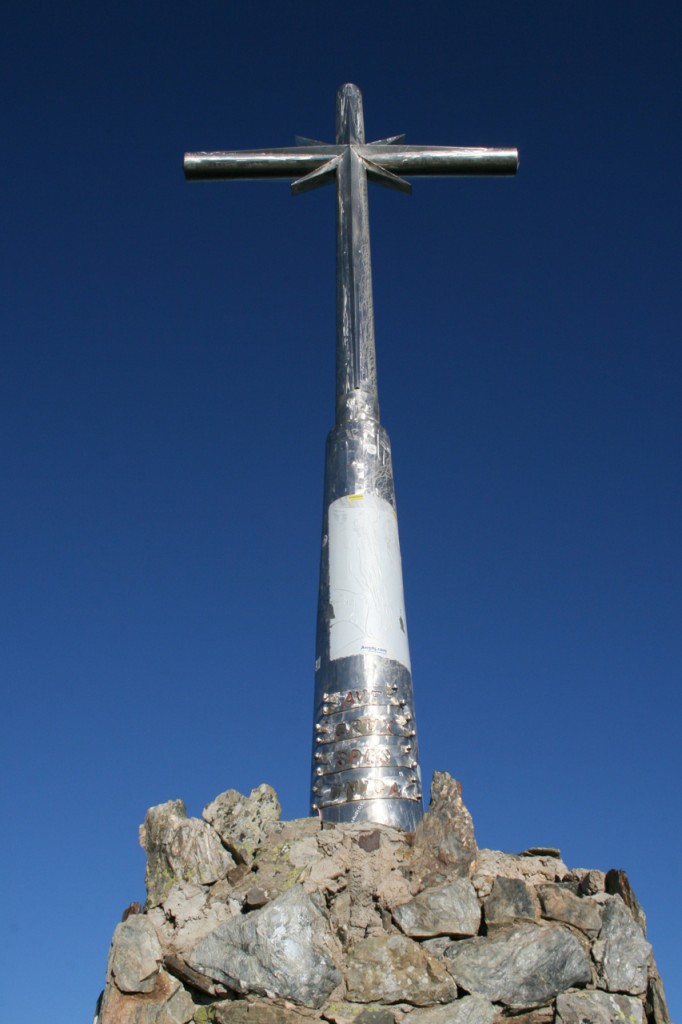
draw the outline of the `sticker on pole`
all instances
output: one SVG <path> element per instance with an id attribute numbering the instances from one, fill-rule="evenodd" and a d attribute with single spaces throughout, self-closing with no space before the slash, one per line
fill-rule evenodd
<path id="1" fill-rule="evenodd" d="M 411 670 L 407 635 L 398 529 L 396 514 L 388 501 L 375 495 L 355 494 L 336 499 L 329 507 L 329 557 L 331 614 L 330 625 L 330 659 L 334 660 L 354 655 L 373 653 L 394 660 Z"/>

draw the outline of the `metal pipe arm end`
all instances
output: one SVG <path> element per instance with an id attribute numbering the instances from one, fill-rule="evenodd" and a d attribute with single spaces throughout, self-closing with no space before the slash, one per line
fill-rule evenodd
<path id="1" fill-rule="evenodd" d="M 193 180 L 202 176 L 199 171 L 200 159 L 203 154 L 194 152 L 186 152 L 183 157 L 183 171 L 186 180 Z"/>

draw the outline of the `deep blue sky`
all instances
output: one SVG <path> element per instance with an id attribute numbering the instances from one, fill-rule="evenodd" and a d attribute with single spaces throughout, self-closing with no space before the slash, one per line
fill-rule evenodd
<path id="1" fill-rule="evenodd" d="M 49 1016 L 50 1024 L 88 1020 L 103 980 L 110 934 L 128 902 L 143 898 L 144 859 L 136 837 L 147 806 L 181 796 L 194 815 L 221 790 L 273 783 L 288 817 L 306 815 L 324 441 L 334 410 L 334 198 L 330 187 L 293 200 L 285 182 L 186 184 L 180 168 L 183 150 L 289 145 L 295 134 L 333 138 L 335 89 L 350 80 L 363 90 L 368 138 L 406 131 L 409 143 L 519 146 L 522 167 L 516 180 L 416 180 L 411 198 L 373 188 L 370 198 L 380 397 L 394 452 L 408 618 L 424 776 L 443 768 L 462 780 L 480 845 L 517 851 L 533 844 L 559 845 L 571 867 L 625 868 L 643 905 L 674 1018 L 682 1009 L 679 890 L 681 613 L 680 68 L 682 8 L 675 2 L 351 2 L 39 4 L 27 0 L 4 22 L 3 119 L 2 501 L 0 505 L 4 808 L 1 1018 Z"/>

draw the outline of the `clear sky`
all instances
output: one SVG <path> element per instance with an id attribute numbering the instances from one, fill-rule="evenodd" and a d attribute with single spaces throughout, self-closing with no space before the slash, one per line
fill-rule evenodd
<path id="1" fill-rule="evenodd" d="M 682 1012 L 680 849 L 681 514 L 680 181 L 681 6 L 656 0 L 356 2 L 40 3 L 24 0 L 4 22 L 3 58 L 2 319 L 1 675 L 3 687 L 3 808 L 0 1018 L 88 1022 L 103 981 L 110 936 L 128 902 L 144 899 L 144 859 L 136 832 L 148 806 L 181 796 L 195 816 L 219 791 L 269 782 L 278 790 L 286 818 L 306 815 L 324 442 L 334 414 L 334 199 L 331 187 L 292 199 L 286 182 L 186 184 L 180 167 L 183 150 L 288 146 L 296 134 L 332 139 L 336 88 L 351 80 L 363 90 L 368 139 L 406 131 L 408 143 L 519 146 L 522 166 L 516 179 L 416 180 L 411 198 L 373 187 L 370 198 L 381 416 L 393 443 L 408 622 L 425 788 L 435 768 L 460 778 L 481 846 L 517 851 L 531 845 L 558 845 L 570 867 L 626 868 L 643 906 L 674 1019 Z"/>

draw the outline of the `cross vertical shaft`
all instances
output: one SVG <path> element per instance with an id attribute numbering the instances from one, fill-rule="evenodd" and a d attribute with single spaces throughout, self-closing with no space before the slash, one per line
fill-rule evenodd
<path id="1" fill-rule="evenodd" d="M 336 144 L 343 147 L 336 168 L 337 232 L 337 369 L 336 424 L 327 439 L 323 527 L 317 631 L 312 803 L 328 821 L 368 820 L 413 830 L 422 813 L 421 792 L 392 466 L 389 437 L 379 421 L 368 207 L 367 165 L 357 149 L 365 146 L 362 97 L 356 86 L 344 85 L 337 93 Z"/>
<path id="2" fill-rule="evenodd" d="M 345 85 L 337 94 L 336 143 L 345 147 L 336 173 L 337 235 L 337 423 L 361 409 L 374 418 L 379 419 L 377 389 L 369 227 L 367 175 L 365 165 L 352 147 L 365 143 L 362 96 L 355 86 Z"/>

